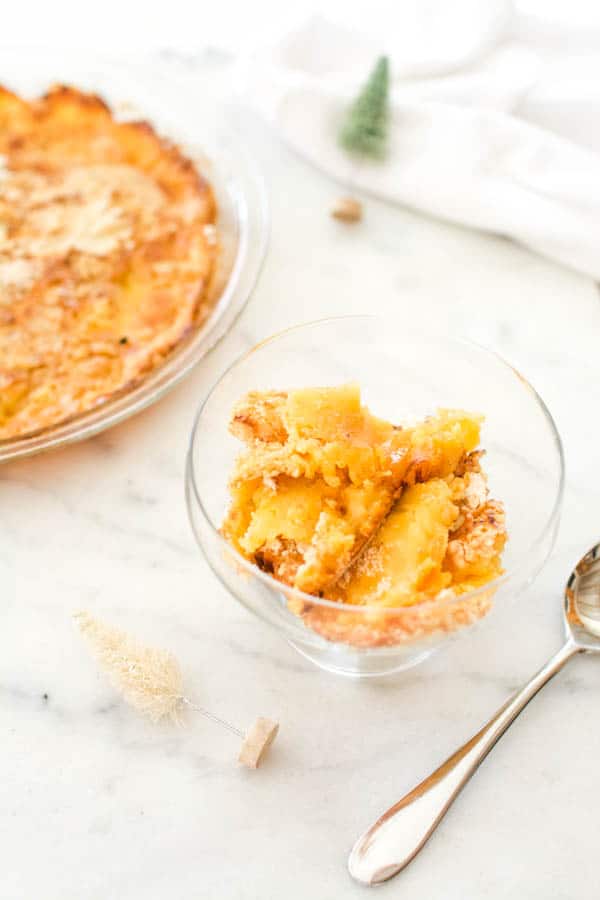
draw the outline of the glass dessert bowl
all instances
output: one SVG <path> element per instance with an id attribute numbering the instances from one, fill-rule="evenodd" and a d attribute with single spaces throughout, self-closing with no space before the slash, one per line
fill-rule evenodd
<path id="1" fill-rule="evenodd" d="M 237 361 L 217 382 L 198 413 L 189 448 L 186 478 L 187 501 L 194 533 L 212 569 L 241 604 L 280 631 L 298 651 L 326 670 L 357 676 L 380 675 L 412 666 L 455 637 L 472 633 L 474 624 L 487 622 L 531 581 L 551 551 L 559 519 L 563 482 L 563 455 L 557 430 L 541 399 L 519 373 L 491 352 L 465 341 L 407 333 L 381 318 L 358 316 L 319 321 L 294 328 L 268 339 Z M 260 554 L 248 554 L 247 536 L 237 541 L 232 524 L 231 480 L 245 440 L 251 450 L 241 469 L 253 477 L 256 460 L 281 458 L 290 440 L 273 431 L 273 411 L 286 395 L 303 398 L 299 414 L 304 438 L 314 390 L 294 395 L 294 390 L 337 387 L 328 397 L 318 427 L 327 430 L 337 415 L 335 401 L 348 407 L 340 412 L 343 428 L 336 438 L 353 439 L 345 424 L 353 419 L 352 402 L 361 402 L 369 408 L 367 438 L 361 421 L 360 444 L 364 449 L 376 435 L 394 449 L 381 467 L 386 478 L 399 459 L 400 494 L 393 494 L 379 517 L 369 515 L 376 504 L 387 500 L 388 483 L 371 495 L 358 485 L 364 509 L 352 526 L 358 530 L 363 518 L 374 518 L 373 531 L 363 533 L 363 544 L 351 544 L 350 557 L 374 555 L 383 534 L 400 541 L 417 499 L 421 511 L 425 488 L 440 510 L 448 508 L 448 483 L 457 498 L 457 487 L 467 485 L 471 469 L 479 470 L 478 446 L 485 450 L 484 467 L 492 497 L 504 504 L 508 539 L 498 566 L 496 557 L 485 578 L 463 581 L 458 591 L 444 590 L 388 605 L 380 593 L 360 595 L 373 584 L 364 569 L 341 591 L 338 570 L 335 590 L 319 582 L 312 552 L 309 565 L 290 569 L 284 554 L 279 559 L 266 542 Z M 300 515 L 301 533 L 312 514 L 304 493 L 297 499 L 297 472 L 289 495 L 282 490 L 286 476 L 276 476 L 278 509 L 272 509 L 273 477 L 266 469 L 250 480 L 253 507 L 272 522 L 273 516 Z M 426 419 L 444 445 L 434 471 L 423 465 L 422 431 L 411 426 Z M 450 415 L 452 440 L 458 429 L 465 443 L 462 451 L 443 437 L 449 418 L 437 410 L 464 410 L 484 416 L 479 439 L 479 424 L 461 413 Z M 333 456 L 333 476 L 327 475 L 327 509 L 334 507 L 337 452 L 343 453 L 343 441 L 324 446 Z M 260 392 L 258 405 L 238 413 L 248 391 Z M 341 524 L 346 529 L 350 513 L 338 504 L 345 518 L 328 522 L 338 538 Z M 339 564 L 346 571 L 346 560 L 327 559 L 327 572 Z M 361 401 L 343 385 L 360 385 Z M 415 448 L 409 447 L 413 432 L 422 442 Z M 372 491 L 373 471 L 363 483 Z M 236 425 L 230 427 L 235 408 L 238 412 Z M 260 508 L 266 489 L 267 505 Z M 423 531 L 429 541 L 429 525 Z"/>

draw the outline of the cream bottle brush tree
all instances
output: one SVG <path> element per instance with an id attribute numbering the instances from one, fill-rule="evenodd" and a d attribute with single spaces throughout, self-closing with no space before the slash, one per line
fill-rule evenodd
<path id="1" fill-rule="evenodd" d="M 127 703 L 155 723 L 167 718 L 177 723 L 181 721 L 185 707 L 192 709 L 224 727 L 242 739 L 238 761 L 249 768 L 257 768 L 277 734 L 279 726 L 277 722 L 260 716 L 246 733 L 205 709 L 192 703 L 184 694 L 182 673 L 177 660 L 168 651 L 143 645 L 127 633 L 99 621 L 86 612 L 82 610 L 74 616 L 94 655 L 101 668 L 105 671 L 113 685 Z"/>

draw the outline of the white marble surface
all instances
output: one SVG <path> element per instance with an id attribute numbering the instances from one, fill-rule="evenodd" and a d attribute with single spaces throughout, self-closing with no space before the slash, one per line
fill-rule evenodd
<path id="1" fill-rule="evenodd" d="M 283 149 L 256 121 L 241 124 L 268 178 L 274 227 L 269 255 L 259 286 L 234 330 L 188 380 L 152 409 L 84 444 L 0 468 L 0 722 L 2 770 L 0 781 L 1 900 L 251 900 L 366 897 L 345 872 L 346 853 L 360 830 L 464 740 L 557 647 L 561 639 L 559 600 L 570 565 L 598 535 L 598 410 L 600 305 L 595 285 L 506 242 L 435 222 L 400 209 L 369 201 L 363 225 L 344 228 L 326 213 L 338 188 Z M 184 457 L 194 409 L 223 367 L 256 340 L 287 325 L 315 317 L 367 310 L 388 313 L 414 325 L 434 319 L 492 346 L 520 366 L 547 400 L 565 440 L 568 468 L 565 513 L 555 553 L 536 583 L 490 633 L 484 630 L 406 674 L 367 684 L 333 677 L 312 667 L 232 600 L 211 574 L 193 542 L 183 501 Z M 538 697 L 492 753 L 423 852 L 380 896 L 452 900 L 596 898 L 598 893 L 596 804 L 600 793 L 600 720 L 596 719 L 600 662 L 578 658 Z M 235 767 L 236 739 L 197 716 L 183 729 L 151 726 L 124 706 L 94 667 L 69 618 L 80 606 L 175 653 L 183 665 L 190 692 L 201 702 L 244 726 L 257 712 L 279 717 L 283 728 L 268 763 L 254 774 Z M 182 75 L 199 77 L 217 93 L 225 71 L 208 57 L 201 63 L 170 62 Z"/>

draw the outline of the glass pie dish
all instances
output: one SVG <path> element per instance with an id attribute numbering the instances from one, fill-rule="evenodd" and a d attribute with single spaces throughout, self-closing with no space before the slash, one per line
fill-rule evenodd
<path id="1" fill-rule="evenodd" d="M 264 183 L 253 162 L 240 148 L 239 138 L 223 124 L 224 110 L 215 108 L 211 92 L 196 91 L 188 75 L 185 79 L 161 77 L 160 68 L 141 64 L 130 66 L 75 53 L 3 50 L 0 65 L 0 84 L 24 96 L 33 97 L 41 95 L 54 83 L 70 84 L 98 94 L 110 105 L 118 119 L 147 119 L 159 132 L 177 143 L 211 184 L 218 206 L 217 233 L 219 253 L 211 290 L 211 311 L 207 318 L 178 343 L 159 366 L 137 381 L 85 413 L 27 435 L 0 441 L 0 461 L 25 456 L 88 437 L 117 423 L 154 402 L 183 378 L 227 332 L 245 305 L 257 281 L 266 252 L 268 233 L 268 208 Z"/>
<path id="2" fill-rule="evenodd" d="M 557 429 L 541 398 L 518 372 L 492 352 L 466 341 L 407 333 L 390 322 L 369 315 L 323 320 L 297 327 L 267 339 L 232 365 L 214 386 L 199 410 L 191 437 L 186 470 L 187 503 L 194 533 L 213 571 L 238 601 L 281 633 L 302 654 L 329 671 L 356 676 L 380 675 L 413 666 L 452 639 L 469 633 L 475 624 L 493 622 L 495 611 L 517 595 L 532 580 L 546 560 L 554 542 L 560 515 L 564 475 L 563 453 Z M 321 599 L 282 584 L 239 554 L 219 532 L 229 503 L 228 481 L 241 445 L 227 430 L 233 405 L 249 390 L 281 390 L 300 387 L 341 385 L 350 382 L 359 383 L 365 405 L 376 415 L 398 423 L 422 419 L 440 407 L 465 409 L 485 415 L 481 439 L 492 496 L 505 504 L 509 538 L 503 557 L 504 573 L 494 581 L 456 597 L 442 597 L 407 607 L 358 606 Z"/>

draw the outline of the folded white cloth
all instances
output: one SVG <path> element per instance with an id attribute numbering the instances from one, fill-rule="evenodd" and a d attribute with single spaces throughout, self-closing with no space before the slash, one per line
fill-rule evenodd
<path id="1" fill-rule="evenodd" d="M 509 0 L 407 0 L 394 6 L 393 22 L 375 14 L 371 18 L 381 25 L 368 34 L 316 18 L 275 44 L 255 52 L 243 62 L 241 76 L 245 97 L 265 116 L 292 147 L 334 177 L 385 198 L 449 220 L 510 237 L 553 259 L 600 280 L 600 33 L 562 29 L 516 14 Z M 337 143 L 338 123 L 381 53 L 391 57 L 391 117 L 389 150 L 385 161 L 353 163 Z"/>

